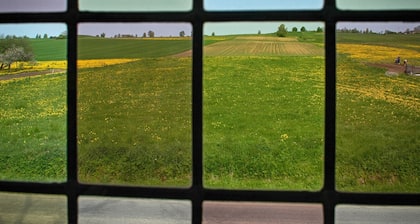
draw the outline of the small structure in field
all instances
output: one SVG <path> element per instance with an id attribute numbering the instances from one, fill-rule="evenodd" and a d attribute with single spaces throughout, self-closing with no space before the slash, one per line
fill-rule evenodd
<path id="1" fill-rule="evenodd" d="M 418 76 L 420 76 L 420 66 L 409 65 L 407 62 L 405 65 L 405 73 L 408 74 Z"/>

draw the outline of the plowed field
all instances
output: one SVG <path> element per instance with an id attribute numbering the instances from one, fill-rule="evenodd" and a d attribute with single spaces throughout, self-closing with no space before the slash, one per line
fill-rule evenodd
<path id="1" fill-rule="evenodd" d="M 324 52 L 323 48 L 317 46 L 313 44 L 298 42 L 296 38 L 283 38 L 271 37 L 249 36 L 241 36 L 231 40 L 223 41 L 209 45 L 204 48 L 204 54 L 207 56 L 273 56 L 278 55 L 285 56 L 283 55 L 298 56 L 322 56 Z"/>

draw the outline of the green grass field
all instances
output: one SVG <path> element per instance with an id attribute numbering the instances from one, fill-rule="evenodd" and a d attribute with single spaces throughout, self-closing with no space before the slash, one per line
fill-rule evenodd
<path id="1" fill-rule="evenodd" d="M 185 38 L 179 38 L 158 40 L 160 38 L 148 39 L 120 39 L 98 38 L 79 38 L 78 43 L 78 59 L 101 59 L 124 58 L 160 57 L 165 56 L 172 55 L 192 49 L 192 41 Z"/>
<path id="2" fill-rule="evenodd" d="M 186 186 L 190 185 L 191 167 L 191 58 L 151 58 L 125 64 L 94 69 L 80 69 L 79 78 L 78 118 L 79 174 L 80 181 L 121 184 L 156 185 L 167 185 Z"/>
<path id="3" fill-rule="evenodd" d="M 269 35 L 218 36 L 205 38 L 203 113 L 204 184 L 207 188 L 319 190 L 322 186 L 323 176 L 324 78 L 323 33 L 296 33 L 278 41 Z M 161 57 L 178 54 L 191 48 L 191 40 L 125 40 L 82 38 L 79 42 L 79 56 L 84 59 L 101 58 L 141 58 L 141 60 L 124 64 L 79 70 L 78 117 L 79 177 L 82 182 L 97 183 L 172 186 L 188 186 L 191 181 L 191 57 Z M 385 76 L 386 68 L 371 67 L 364 61 L 339 53 L 337 61 L 337 190 L 349 191 L 418 192 L 420 171 L 419 162 L 420 93 L 418 77 L 404 75 Z M 3 164 L 0 179 L 22 179 L 44 181 L 63 181 L 65 177 L 65 94 L 65 75 L 54 75 L 0 82 L 1 91 L 0 100 L 5 103 L 0 107 L 2 132 L 0 139 L 0 160 Z M 336 34 L 340 43 L 361 44 L 418 50 L 420 44 L 414 36 L 387 36 Z M 415 54 L 410 62 L 419 60 Z M 58 60 L 59 56 L 49 56 Z"/>
<path id="4" fill-rule="evenodd" d="M 33 52 L 35 56 L 35 60 L 38 61 L 45 61 L 66 60 L 67 58 L 67 40 L 65 39 L 30 39 L 30 43 L 32 47 Z"/>
<path id="5" fill-rule="evenodd" d="M 0 110 L 1 117 L 0 122 L 0 166 L 0 179 L 5 180 L 57 181 L 66 181 L 66 82 L 65 74 L 58 74 L 30 78 L 18 79 L 11 81 L 0 81 L 0 99 L 1 103 Z"/>
<path id="6" fill-rule="evenodd" d="M 219 56 L 205 58 L 204 67 L 204 150 L 205 185 L 210 187 L 223 188 L 243 188 L 295 189 L 317 190 L 322 187 L 323 165 L 323 119 L 324 77 L 323 58 L 319 57 L 300 56 L 292 57 L 281 56 L 277 57 L 244 56 L 229 57 Z M 312 72 L 308 72 L 307 68 L 311 68 Z"/>
<path id="7" fill-rule="evenodd" d="M 393 76 L 385 76 L 387 69 L 367 65 L 376 61 L 371 61 L 352 59 L 349 55 L 339 54 L 337 64 L 337 168 L 336 172 L 337 178 L 337 189 L 345 191 L 418 192 L 420 185 L 419 177 L 420 173 L 420 134 L 418 130 L 420 126 L 420 81 L 419 77 L 405 75 Z M 341 43 L 361 44 L 372 46 L 388 47 L 419 51 L 420 43 L 417 35 L 387 35 L 338 33 L 337 40 Z M 407 55 L 410 64 L 420 61 L 418 54 Z M 388 64 L 392 64 L 393 55 L 390 51 Z M 375 52 L 371 52 L 372 58 L 375 56 Z"/>

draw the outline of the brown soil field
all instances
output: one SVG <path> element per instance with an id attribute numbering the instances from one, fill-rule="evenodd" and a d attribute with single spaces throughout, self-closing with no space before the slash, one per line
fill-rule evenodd
<path id="1" fill-rule="evenodd" d="M 234 39 L 215 43 L 204 47 L 204 55 L 207 56 L 324 56 L 324 49 L 318 46 L 308 43 L 298 42 L 296 38 L 284 38 L 270 37 L 248 36 L 242 36 Z"/>

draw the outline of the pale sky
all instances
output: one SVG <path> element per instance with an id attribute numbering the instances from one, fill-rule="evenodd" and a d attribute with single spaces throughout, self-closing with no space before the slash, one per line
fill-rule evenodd
<path id="1" fill-rule="evenodd" d="M 103 32 L 109 37 L 119 34 L 136 34 L 140 36 L 145 32 L 151 30 L 155 32 L 156 36 L 178 36 L 180 31 L 184 31 L 187 35 L 191 35 L 191 25 L 186 23 L 81 23 L 78 29 L 80 35 L 98 35 Z M 154 11 L 158 10 L 169 11 L 189 11 L 192 7 L 192 0 L 79 0 L 79 8 L 83 11 Z M 324 0 L 204 0 L 204 6 L 206 10 L 213 11 L 258 10 L 269 10 L 282 9 L 286 10 L 297 9 L 309 9 L 316 10 L 322 8 Z M 273 22 L 239 22 L 233 23 L 229 22 L 215 23 L 204 23 L 204 33 L 210 36 L 213 31 L 216 35 L 239 34 L 256 34 L 259 30 L 263 33 L 273 33 L 282 22 L 290 30 L 294 27 L 306 26 L 307 30 L 315 30 L 318 26 L 324 28 L 323 22 L 287 22 L 275 21 Z M 0 35 L 10 35 L 35 37 L 37 34 L 53 36 L 57 36 L 68 29 L 65 24 L 55 23 L 23 23 L 21 24 L 0 24 Z M 1 5 L 0 12 L 31 12 L 66 11 L 67 0 L 0 0 Z M 397 10 L 403 8 L 420 9 L 420 0 L 337 0 L 337 6 L 341 9 L 366 9 L 371 8 Z M 338 28 L 356 28 L 360 30 L 370 29 L 377 33 L 386 29 L 397 32 L 412 29 L 420 24 L 420 23 L 384 22 L 353 23 L 344 22 L 336 24 Z"/>
<path id="2" fill-rule="evenodd" d="M 191 10 L 193 0 L 79 0 L 79 8 L 83 11 L 154 11 L 158 10 L 169 11 L 187 11 Z M 205 9 L 212 11 L 229 10 L 227 11 L 238 10 L 274 10 L 278 9 L 282 10 L 299 9 L 321 9 L 324 3 L 324 0 L 203 0 Z M 0 0 L 1 5 L 0 12 L 50 12 L 65 11 L 67 6 L 67 0 Z M 393 10 L 406 9 L 420 9 L 419 0 L 336 0 L 338 9 L 366 10 L 371 9 L 389 9 Z"/>

